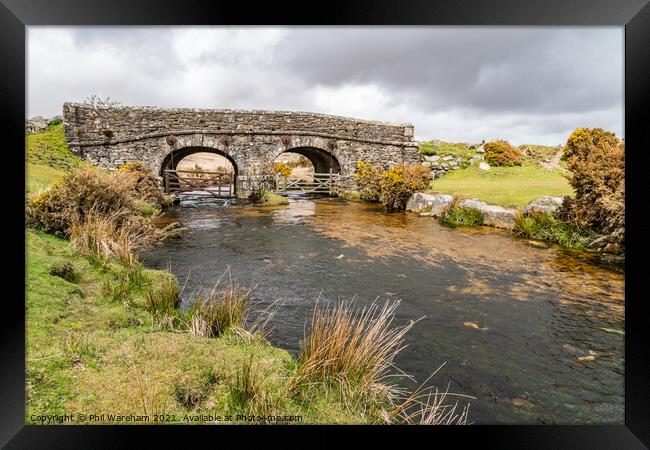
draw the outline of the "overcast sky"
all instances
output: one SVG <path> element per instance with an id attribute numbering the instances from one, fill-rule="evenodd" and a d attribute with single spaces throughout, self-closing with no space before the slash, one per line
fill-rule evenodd
<path id="1" fill-rule="evenodd" d="M 575 127 L 602 127 L 623 137 L 623 27 L 584 28 L 442 27 L 44 27 L 28 27 L 27 97 L 27 114 L 49 117 L 60 114 L 65 101 L 81 102 L 90 95 L 109 96 L 127 105 L 144 105 L 213 108 L 294 110 L 328 113 L 366 119 L 413 123 L 417 140 L 439 139 L 458 142 L 476 142 L 488 138 L 505 138 L 514 143 L 562 144 Z"/>

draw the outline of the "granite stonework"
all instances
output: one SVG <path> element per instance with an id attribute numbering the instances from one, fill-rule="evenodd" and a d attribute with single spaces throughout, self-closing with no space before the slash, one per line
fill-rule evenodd
<path id="1" fill-rule="evenodd" d="M 459 199 L 459 206 L 476 209 L 482 212 L 484 216 L 484 225 L 498 228 L 511 229 L 514 227 L 516 217 L 518 212 L 516 209 L 506 208 L 496 205 L 490 205 L 475 199 Z M 450 195 L 434 193 L 414 193 L 409 199 L 406 206 L 406 210 L 410 212 L 419 213 L 427 216 L 438 217 L 452 205 L 454 201 L 454 197 Z"/>
<path id="2" fill-rule="evenodd" d="M 419 163 L 418 145 L 414 140 L 413 125 L 368 121 L 314 113 L 273 111 L 221 110 L 145 107 L 96 107 L 82 104 L 64 103 L 63 117 L 66 139 L 71 150 L 82 158 L 111 170 L 125 163 L 139 161 L 162 177 L 165 169 L 175 169 L 176 165 L 183 157 L 196 152 L 213 152 L 228 157 L 237 172 L 237 196 L 247 196 L 246 178 L 263 176 L 272 177 L 271 164 L 279 154 L 288 151 L 300 153 L 311 159 L 317 172 L 339 172 L 345 179 L 352 179 L 358 161 L 370 162 L 387 168 L 402 163 Z"/>

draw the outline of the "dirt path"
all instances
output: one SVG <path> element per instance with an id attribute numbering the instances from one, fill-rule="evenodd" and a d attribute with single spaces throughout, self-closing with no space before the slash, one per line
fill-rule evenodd
<path id="1" fill-rule="evenodd" d="M 560 166 L 560 162 L 563 152 L 562 150 L 558 150 L 553 156 L 548 163 L 546 163 L 542 162 L 541 165 L 546 168 L 549 169 L 556 169 L 565 170 Z"/>

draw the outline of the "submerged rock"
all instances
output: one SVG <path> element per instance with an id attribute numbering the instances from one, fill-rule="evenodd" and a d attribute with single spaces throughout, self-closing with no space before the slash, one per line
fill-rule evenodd
<path id="1" fill-rule="evenodd" d="M 437 217 L 453 202 L 453 196 L 441 194 L 415 193 L 409 199 L 406 205 L 406 210 L 412 212 L 421 213 L 425 212 L 432 216 Z"/>

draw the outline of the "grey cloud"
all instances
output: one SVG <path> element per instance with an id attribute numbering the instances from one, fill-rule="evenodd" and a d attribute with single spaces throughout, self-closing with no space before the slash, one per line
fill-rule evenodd
<path id="1" fill-rule="evenodd" d="M 29 27 L 28 32 L 28 115 L 59 115 L 63 101 L 80 100 L 93 93 L 116 98 L 127 104 L 199 107 L 291 109 L 359 116 L 363 118 L 414 123 L 418 138 L 475 141 L 487 137 L 502 137 L 517 142 L 560 143 L 576 126 L 601 126 L 622 134 L 623 122 L 623 33 L 621 28 L 540 28 L 446 27 L 293 27 L 285 28 L 229 27 L 224 34 L 209 34 L 216 28 L 200 27 L 197 38 L 181 40 L 178 27 L 87 27 L 57 28 Z M 275 33 L 273 39 L 259 39 L 266 32 Z M 231 47 L 241 41 L 242 49 Z M 62 40 L 51 43 L 52 35 Z"/>

